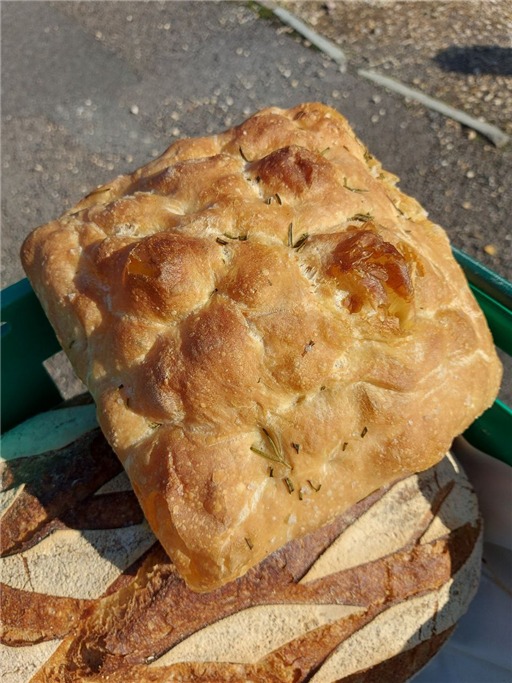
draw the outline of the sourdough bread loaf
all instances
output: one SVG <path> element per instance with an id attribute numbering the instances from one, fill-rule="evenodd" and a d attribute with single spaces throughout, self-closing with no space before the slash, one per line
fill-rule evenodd
<path id="1" fill-rule="evenodd" d="M 125 475 L 116 469 L 117 459 L 98 430 L 87 433 L 65 448 L 36 456 L 12 459 L 3 466 L 2 568 L 2 664 L 5 683 L 64 683 L 103 682 L 286 683 L 310 681 L 317 683 L 401 683 L 425 665 L 449 636 L 475 592 L 480 571 L 481 523 L 474 493 L 456 461 L 449 455 L 428 471 L 391 483 L 355 505 L 327 526 L 288 543 L 242 577 L 212 592 L 200 594 L 189 589 L 151 532 Z M 109 474 L 99 478 L 94 463 L 99 454 Z M 34 514 L 44 506 L 47 515 Z"/>
<path id="2" fill-rule="evenodd" d="M 439 462 L 456 436 L 494 401 L 502 374 L 487 325 L 452 254 L 444 230 L 427 220 L 425 210 L 395 187 L 396 178 L 382 170 L 338 112 L 319 104 L 305 104 L 289 110 L 267 109 L 221 135 L 175 142 L 159 159 L 92 192 L 61 218 L 35 230 L 22 247 L 22 263 L 73 365 L 94 396 L 102 430 L 123 463 L 148 522 L 187 584 L 196 591 L 212 590 L 240 576 L 284 544 L 323 526 L 378 488 Z"/>

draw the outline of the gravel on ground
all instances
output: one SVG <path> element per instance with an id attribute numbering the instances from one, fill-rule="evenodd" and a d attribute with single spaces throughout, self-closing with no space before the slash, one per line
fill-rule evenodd
<path id="1" fill-rule="evenodd" d="M 353 65 L 359 68 L 372 68 L 444 101 L 476 117 L 482 117 L 505 131 L 512 134 L 512 2 L 482 0 L 432 1 L 412 2 L 408 0 L 380 2 L 334 2 L 308 2 L 282 2 L 284 6 L 344 50 Z"/>

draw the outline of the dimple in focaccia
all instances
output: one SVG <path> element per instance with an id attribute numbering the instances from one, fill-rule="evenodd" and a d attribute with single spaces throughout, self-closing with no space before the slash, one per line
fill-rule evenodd
<path id="1" fill-rule="evenodd" d="M 221 135 L 177 141 L 156 161 L 93 192 L 61 218 L 36 230 L 23 245 L 22 256 L 25 269 L 73 365 L 95 397 L 101 427 L 126 468 L 150 524 L 188 584 L 195 590 L 209 590 L 237 577 L 281 545 L 324 524 L 380 486 L 405 475 L 428 468 L 442 457 L 452 441 L 494 400 L 502 374 L 487 326 L 453 257 L 444 230 L 428 221 L 422 207 L 395 187 L 396 180 L 365 149 L 339 112 L 319 104 L 304 104 L 290 110 L 267 109 Z"/>

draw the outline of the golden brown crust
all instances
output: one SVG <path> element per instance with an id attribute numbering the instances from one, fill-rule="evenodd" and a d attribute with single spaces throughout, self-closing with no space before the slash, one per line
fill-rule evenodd
<path id="1" fill-rule="evenodd" d="M 485 321 L 453 257 L 444 230 L 428 221 L 420 205 L 394 187 L 395 180 L 366 152 L 341 114 L 320 104 L 305 104 L 290 110 L 267 109 L 221 135 L 175 143 L 158 160 L 95 191 L 57 221 L 37 229 L 22 248 L 23 265 L 75 369 L 94 395 L 102 428 L 126 468 L 150 524 L 190 587 L 203 592 L 234 579 L 281 545 L 324 524 L 375 489 L 409 473 L 428 468 L 442 457 L 453 439 L 493 402 L 502 374 Z M 294 469 L 263 459 L 251 446 L 272 455 L 273 446 L 262 430 L 267 429 L 280 455 Z"/>

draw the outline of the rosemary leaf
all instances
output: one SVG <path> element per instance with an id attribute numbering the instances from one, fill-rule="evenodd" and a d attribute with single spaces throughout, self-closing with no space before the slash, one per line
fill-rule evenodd
<path id="1" fill-rule="evenodd" d="M 148 425 L 151 429 L 155 429 L 159 427 L 163 423 L 149 422 Z"/>
<path id="2" fill-rule="evenodd" d="M 367 427 L 365 426 L 362 431 L 361 434 L 361 438 L 364 438 L 366 435 L 368 431 Z"/>
<path id="3" fill-rule="evenodd" d="M 274 453 L 278 458 L 282 459 L 282 456 L 277 447 L 268 430 L 263 427 L 262 426 L 262 430 L 270 444 L 272 449 Z"/>
<path id="4" fill-rule="evenodd" d="M 300 444 L 294 443 L 292 443 L 292 446 L 297 453 L 298 454 L 299 454 L 300 446 Z"/>
<path id="5" fill-rule="evenodd" d="M 279 205 L 282 205 L 282 201 L 279 194 L 277 193 L 276 192 L 275 196 Z"/>
<path id="6" fill-rule="evenodd" d="M 272 196 L 270 197 L 266 200 L 265 199 L 265 204 L 270 205 L 271 205 L 273 197 Z"/>
<path id="7" fill-rule="evenodd" d="M 296 120 L 296 121 L 303 117 L 305 114 L 305 112 L 304 111 L 300 111 L 295 115 L 294 120 Z"/>
<path id="8" fill-rule="evenodd" d="M 71 349 L 75 343 L 77 341 L 73 339 L 73 341 L 72 339 L 68 346 L 68 349 Z"/>
<path id="9" fill-rule="evenodd" d="M 368 192 L 368 190 L 367 189 L 363 189 L 353 188 L 347 185 L 347 178 L 344 178 L 344 180 L 343 187 L 351 192 L 362 193 Z"/>
<path id="10" fill-rule="evenodd" d="M 305 243 L 309 236 L 307 233 L 304 233 L 299 239 L 293 246 L 293 248 L 298 249 L 300 249 Z"/>
<path id="11" fill-rule="evenodd" d="M 287 476 L 284 480 L 290 494 L 295 490 L 293 483 Z"/>
<path id="12" fill-rule="evenodd" d="M 369 212 L 365 214 L 361 213 L 358 213 L 349 218 L 348 221 L 358 221 L 367 222 L 373 219 L 374 218 Z"/>
<path id="13" fill-rule="evenodd" d="M 269 466 L 269 477 L 272 478 L 273 478 L 274 474 L 274 468 Z"/>
<path id="14" fill-rule="evenodd" d="M 246 537 L 245 540 L 249 548 L 250 549 L 252 550 L 254 546 L 253 541 L 252 543 L 251 539 Z"/>
<path id="15" fill-rule="evenodd" d="M 248 158 L 245 155 L 243 151 L 241 146 L 239 146 L 239 150 L 240 154 L 245 162 L 249 162 Z"/>
<path id="16" fill-rule="evenodd" d="M 293 223 L 290 223 L 289 227 L 288 228 L 288 246 L 293 248 Z"/>
<path id="17" fill-rule="evenodd" d="M 345 451 L 348 445 L 348 442 L 344 442 L 342 447 L 342 451 Z"/>
<path id="18" fill-rule="evenodd" d="M 219 237 L 217 237 L 216 240 L 217 243 L 221 245 L 227 245 L 228 243 L 227 241 L 222 239 Z"/>
<path id="19" fill-rule="evenodd" d="M 325 148 L 322 152 L 321 150 L 320 154 L 322 156 L 324 156 L 329 150 L 330 152 L 330 147 Z"/>
<path id="20" fill-rule="evenodd" d="M 272 454 L 268 453 L 257 448 L 251 445 L 250 450 L 267 459 L 282 464 L 286 464 L 280 459 L 279 459 Z"/>
<path id="21" fill-rule="evenodd" d="M 239 236 L 228 234 L 230 233 L 223 233 L 223 236 L 227 237 L 229 239 L 233 240 L 246 241 L 248 237 L 247 235 L 239 235 Z"/>
<path id="22" fill-rule="evenodd" d="M 318 484 L 318 486 L 316 486 L 310 481 L 312 480 L 307 480 L 307 482 L 314 491 L 317 492 L 319 491 L 321 487 L 321 483 Z"/>
<path id="23" fill-rule="evenodd" d="M 299 500 L 303 501 L 303 496 L 302 489 L 299 489 L 299 493 L 298 494 Z"/>

